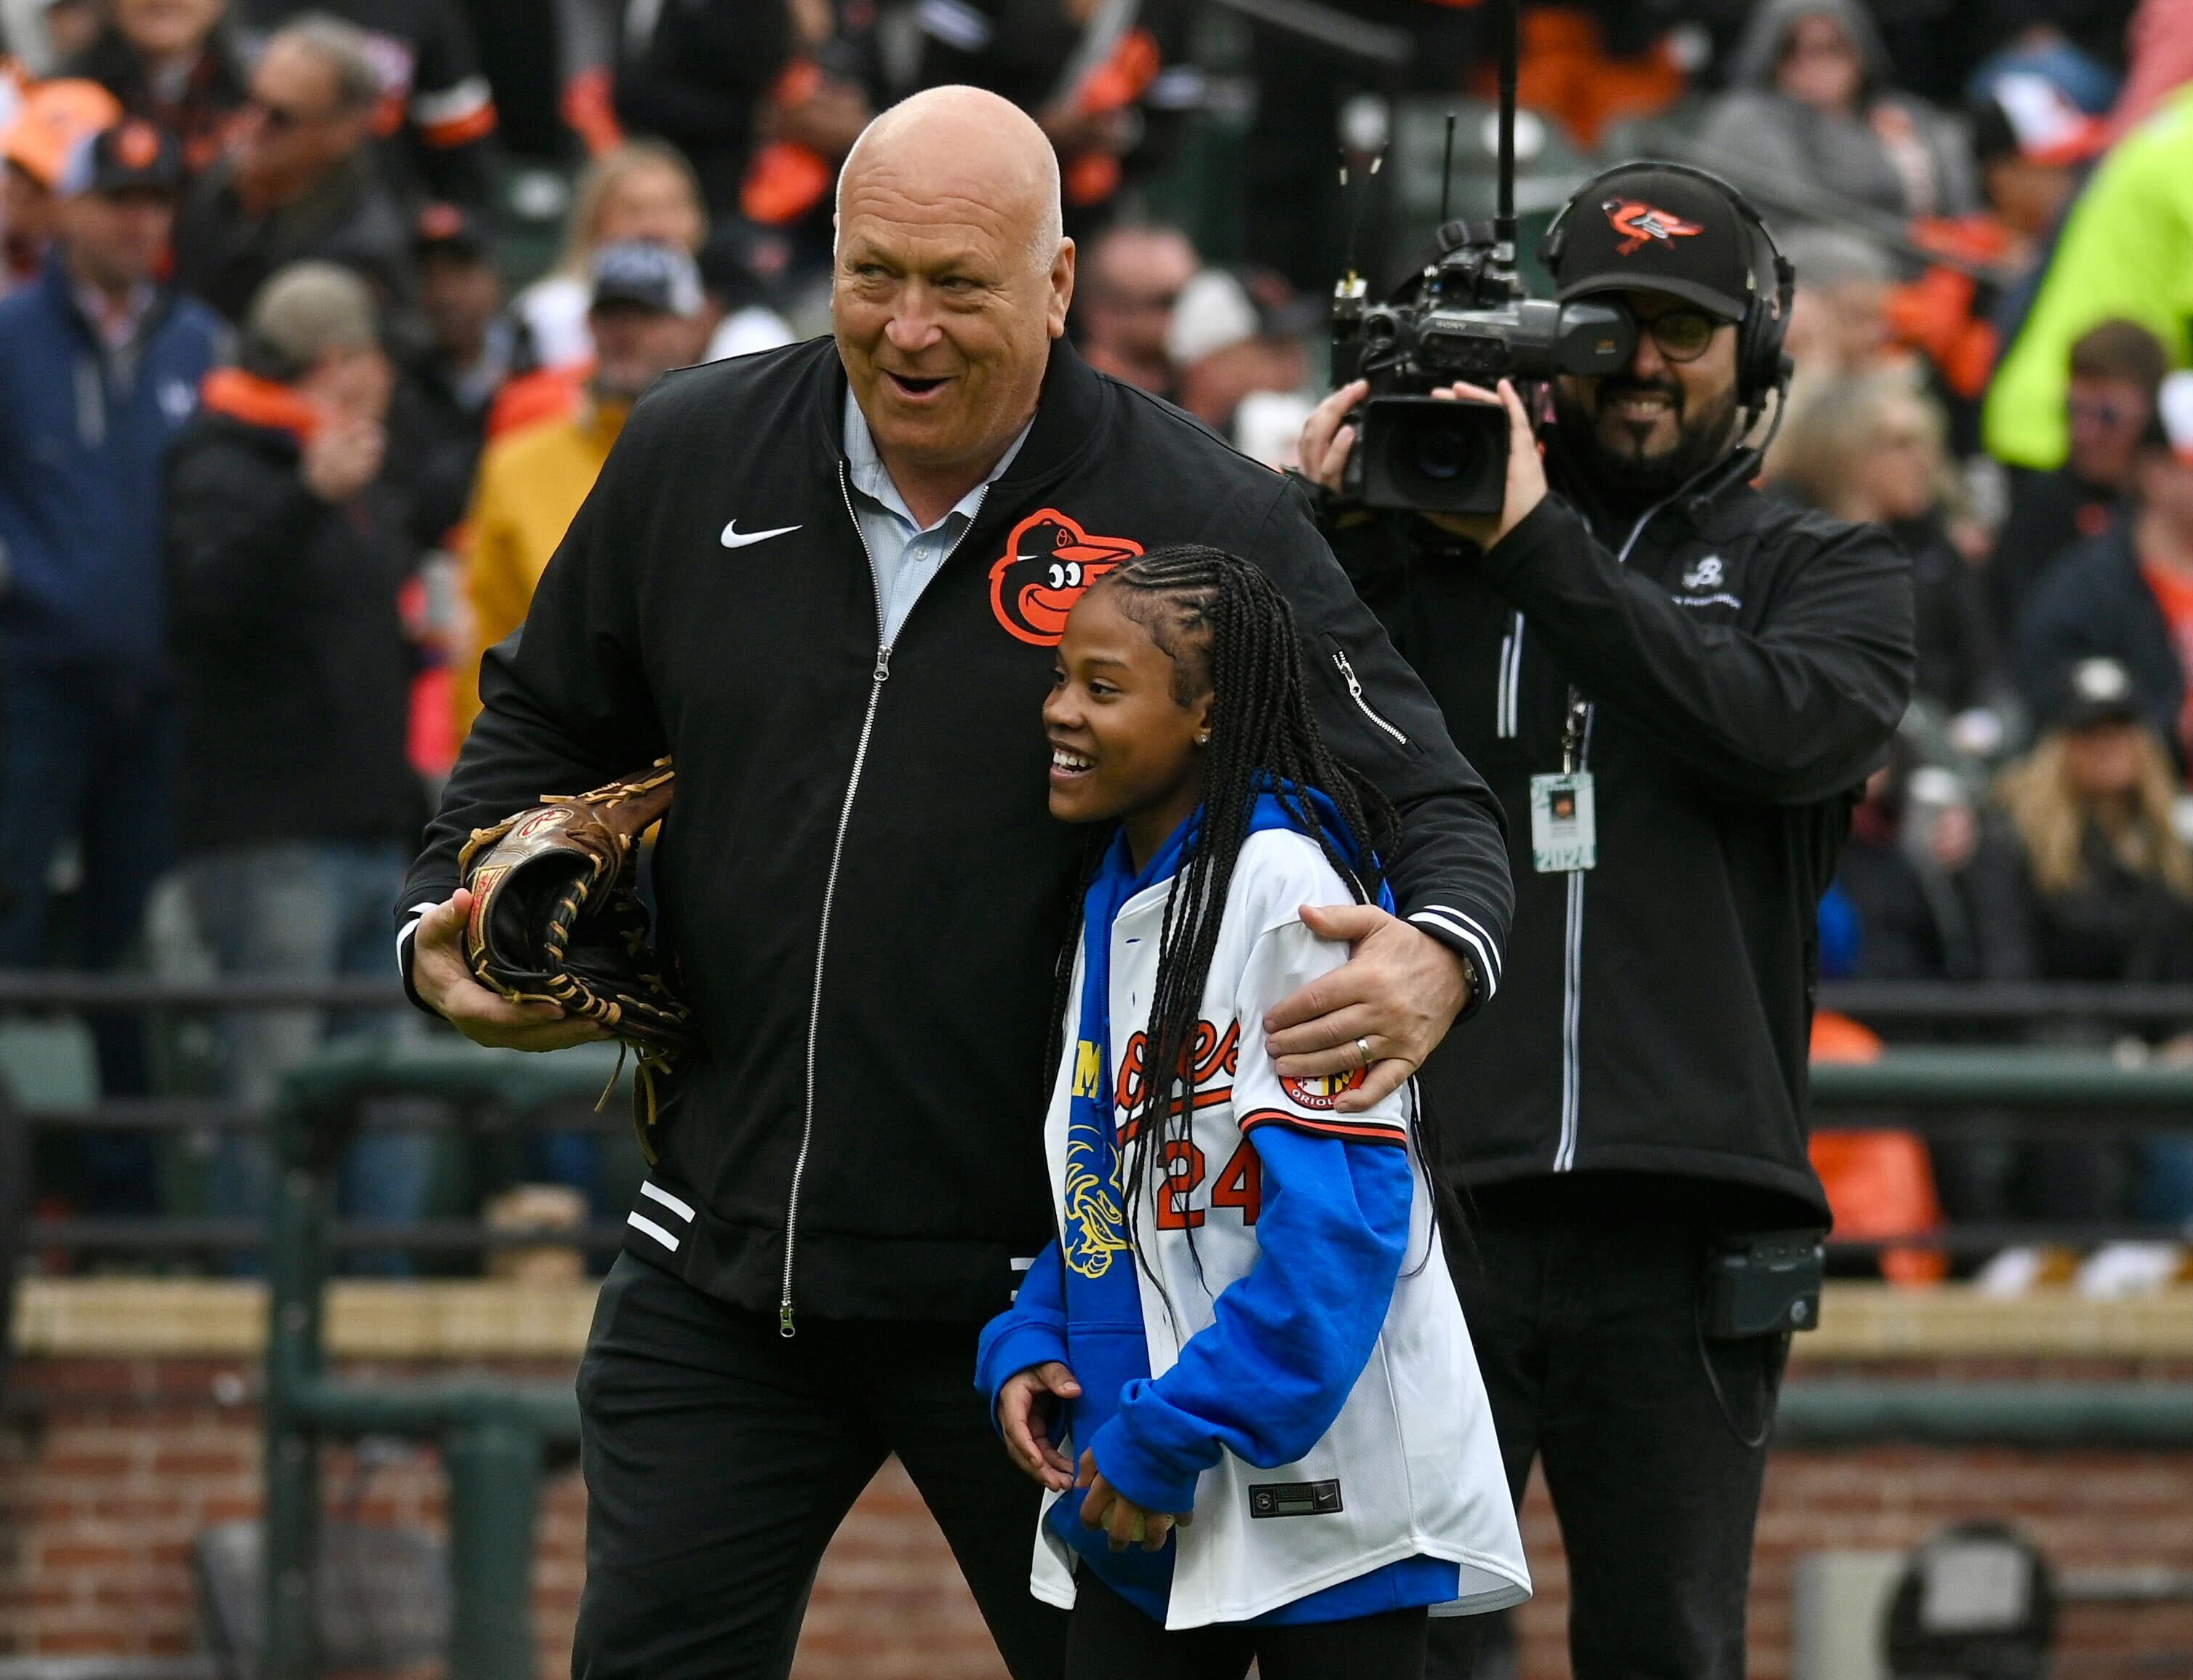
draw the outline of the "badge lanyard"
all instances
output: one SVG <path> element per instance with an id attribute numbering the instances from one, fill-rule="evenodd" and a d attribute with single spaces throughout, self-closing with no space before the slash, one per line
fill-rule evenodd
<path id="1" fill-rule="evenodd" d="M 1532 854 L 1535 871 L 1546 873 L 1587 871 L 1595 866 L 1596 854 L 1594 778 L 1580 766 L 1590 708 L 1572 685 L 1570 689 L 1562 742 L 1562 769 L 1558 774 L 1534 774 L 1530 784 Z"/>
<path id="2" fill-rule="evenodd" d="M 1533 865 L 1538 873 L 1572 873 L 1592 870 L 1597 860 L 1594 778 L 1581 766 L 1590 708 L 1572 683 L 1568 689 L 1560 774 L 1533 775 L 1530 786 Z M 1646 510 L 1635 521 L 1616 557 L 1618 565 L 1626 564 L 1633 548 L 1656 513 L 1669 504 L 1665 499 Z"/>

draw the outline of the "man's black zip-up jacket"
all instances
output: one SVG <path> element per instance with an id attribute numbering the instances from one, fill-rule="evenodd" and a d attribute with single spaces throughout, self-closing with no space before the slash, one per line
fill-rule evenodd
<path id="1" fill-rule="evenodd" d="M 1912 683 L 1912 597 L 1908 562 L 1885 531 L 1792 509 L 1739 486 L 1702 502 L 1678 501 L 1618 529 L 1551 494 L 1488 552 L 1443 538 L 1415 517 L 1341 518 L 1334 545 L 1361 591 L 1439 700 L 1452 733 L 1508 809 L 1517 917 L 1499 995 L 1474 1028 L 1443 1043 L 1421 1076 L 1438 1151 L 1451 1180 L 1472 1186 L 1581 1169 L 1648 1171 L 1729 1181 L 1788 1195 L 1825 1216 L 1825 1201 L 1807 1154 L 1807 1048 L 1817 976 L 1817 904 L 1831 879 L 1857 791 L 1904 711 Z M 1530 779 L 1560 770 L 1572 686 L 1589 706 L 1582 763 L 1595 778 L 1597 865 L 1588 872 L 1537 873 L 1532 862 Z"/>
<path id="2" fill-rule="evenodd" d="M 669 375 L 638 406 L 540 584 L 523 630 L 484 660 L 482 715 L 467 743 L 398 912 L 448 898 L 467 833 L 524 806 L 674 753 L 679 786 L 655 855 L 662 946 L 676 963 L 704 1043 L 669 1082 L 656 1198 L 640 1210 L 675 1246 L 633 1226 L 631 1251 L 736 1304 L 839 1317 L 982 1318 L 1005 1306 L 1022 1264 L 1051 1233 L 1040 1133 L 1054 977 L 1085 835 L 1047 814 L 1048 748 L 1040 721 L 1062 614 L 1094 573 L 1137 551 L 1186 540 L 1230 548 L 1266 566 L 1294 604 L 1320 719 L 1334 749 L 1377 779 L 1404 817 L 1389 878 L 1401 909 L 1497 984 L 1511 895 L 1498 804 L 1452 746 L 1430 695 L 1401 660 L 1319 537 L 1301 492 L 1171 408 L 1101 374 L 1056 346 L 1029 436 L 889 647 L 880 646 L 874 579 L 852 511 L 841 442 L 845 377 L 827 340 Z"/>

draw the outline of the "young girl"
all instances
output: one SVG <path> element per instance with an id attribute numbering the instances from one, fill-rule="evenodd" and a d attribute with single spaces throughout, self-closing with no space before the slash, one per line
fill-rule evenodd
<path id="1" fill-rule="evenodd" d="M 1031 1591 L 1072 1610 L 1068 1680 L 1240 1678 L 1253 1658 L 1266 1680 L 1399 1680 L 1423 1673 L 1426 1610 L 1488 1611 L 1527 1597 L 1529 1581 L 1485 1393 L 1437 1238 L 1406 1089 L 1356 1112 L 1340 1106 L 1365 1075 L 1282 1078 L 1265 1050 L 1264 1012 L 1348 957 L 1301 923 L 1299 906 L 1383 894 L 1373 848 L 1391 837 L 1394 813 L 1373 787 L 1327 753 L 1312 713 L 1291 612 L 1262 570 L 1225 552 L 1177 546 L 1126 563 L 1094 585 L 1068 620 L 1045 722 L 1052 748 L 1050 809 L 1068 821 L 1118 823 L 1089 887 L 1063 1002 L 1064 1042 L 1046 1130 L 1060 1235 L 1033 1264 L 1013 1307 L 985 1329 L 977 1375 L 1015 1461 L 1046 1488 Z"/>

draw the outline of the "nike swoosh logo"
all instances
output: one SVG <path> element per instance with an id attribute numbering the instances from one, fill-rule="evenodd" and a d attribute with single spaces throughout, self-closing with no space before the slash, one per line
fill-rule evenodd
<path id="1" fill-rule="evenodd" d="M 727 549 L 736 549 L 799 529 L 802 526 L 795 525 L 742 534 L 736 531 L 736 518 L 726 524 L 721 534 L 720 542 Z"/>

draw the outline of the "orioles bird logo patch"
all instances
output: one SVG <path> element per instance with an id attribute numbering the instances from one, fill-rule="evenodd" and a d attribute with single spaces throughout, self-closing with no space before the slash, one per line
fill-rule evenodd
<path id="1" fill-rule="evenodd" d="M 1280 1084 L 1290 1100 L 1303 1108 L 1320 1113 L 1333 1110 L 1340 1096 L 1365 1084 L 1368 1070 L 1360 1067 L 1344 1072 L 1303 1078 L 1280 1076 Z"/>
<path id="2" fill-rule="evenodd" d="M 1703 227 L 1640 200 L 1610 199 L 1601 206 L 1614 230 L 1624 237 L 1617 248 L 1619 255 L 1629 256 L 1654 240 L 1668 244 L 1676 238 L 1699 235 Z"/>
<path id="3" fill-rule="evenodd" d="M 991 601 L 997 620 L 1012 636 L 1032 645 L 1051 647 L 1060 641 L 1068 614 L 1090 586 L 1119 563 L 1143 553 L 1142 545 L 1131 539 L 1091 534 L 1076 519 L 1048 506 L 1022 520 L 1011 532 L 1004 555 L 994 563 L 989 573 Z"/>

